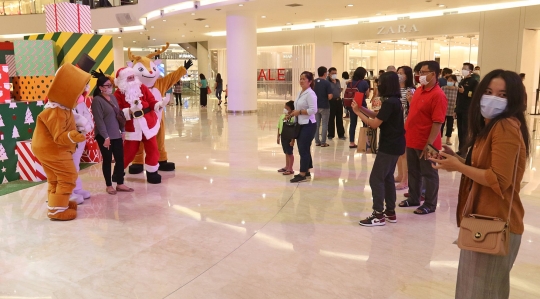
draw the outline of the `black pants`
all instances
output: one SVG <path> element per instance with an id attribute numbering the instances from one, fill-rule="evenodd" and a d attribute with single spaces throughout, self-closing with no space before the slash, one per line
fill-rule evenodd
<path id="1" fill-rule="evenodd" d="M 343 124 L 343 105 L 342 100 L 338 98 L 337 100 L 330 100 L 330 116 L 328 126 L 328 138 L 335 138 L 336 128 L 337 132 L 339 138 L 343 138 L 345 136 L 345 132 Z"/>
<path id="2" fill-rule="evenodd" d="M 468 130 L 468 113 L 457 113 L 457 123 L 458 135 L 459 145 L 458 150 L 462 150 L 461 149 L 465 144 L 467 138 Z"/>
<path id="3" fill-rule="evenodd" d="M 444 129 L 445 125 L 446 122 L 446 137 L 451 137 L 454 123 L 454 119 L 453 116 L 446 116 L 446 120 L 445 123 L 442 123 L 441 128 L 441 135 L 445 134 L 444 133 Z"/>
<path id="4" fill-rule="evenodd" d="M 380 212 L 383 212 L 385 203 L 386 203 L 386 209 L 393 211 L 396 205 L 396 190 L 394 178 L 394 173 L 399 156 L 400 155 L 394 155 L 386 154 L 382 152 L 378 152 L 376 156 L 370 176 L 369 182 L 372 190 L 373 204 L 373 210 Z"/>
<path id="5" fill-rule="evenodd" d="M 178 104 L 182 105 L 182 94 L 180 93 L 175 93 L 176 105 L 180 105 Z"/>
<path id="6" fill-rule="evenodd" d="M 312 142 L 315 137 L 315 132 L 316 134 L 317 127 L 316 123 L 309 122 L 309 124 L 301 125 L 301 129 L 299 135 L 297 139 L 298 149 L 300 157 L 300 172 L 307 172 L 313 167 L 313 163 L 311 153 L 311 148 Z"/>
<path id="7" fill-rule="evenodd" d="M 124 183 L 124 160 L 123 141 L 121 138 L 117 139 L 111 139 L 109 149 L 108 149 L 103 146 L 105 139 L 101 135 L 97 134 L 95 138 L 98 143 L 103 158 L 102 169 L 103 173 L 107 187 L 112 186 L 111 172 L 112 156 L 114 155 L 115 162 L 114 171 L 114 175 L 117 181 L 117 184 L 120 185 Z"/>
<path id="8" fill-rule="evenodd" d="M 203 106 L 207 106 L 208 93 L 207 88 L 200 88 L 200 105 Z"/>
<path id="9" fill-rule="evenodd" d="M 425 203 L 422 205 L 434 211 L 437 207 L 439 184 L 439 178 L 438 171 L 432 167 L 431 161 L 419 157 L 423 150 L 419 150 L 407 147 L 406 150 L 406 156 L 408 165 L 409 185 L 409 203 L 416 205 L 420 204 L 420 198 L 422 191 L 422 184 L 425 189 Z"/>
<path id="10" fill-rule="evenodd" d="M 216 89 L 216 96 L 219 101 L 221 101 L 222 97 L 222 91 L 224 90 L 220 89 Z"/>

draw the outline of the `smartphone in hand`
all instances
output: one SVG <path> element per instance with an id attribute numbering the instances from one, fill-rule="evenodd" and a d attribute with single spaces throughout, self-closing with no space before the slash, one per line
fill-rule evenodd
<path id="1" fill-rule="evenodd" d="M 444 157 L 443 157 L 439 154 L 439 150 L 435 148 L 432 144 L 428 144 L 428 157 L 431 158 L 440 159 L 444 159 Z"/>

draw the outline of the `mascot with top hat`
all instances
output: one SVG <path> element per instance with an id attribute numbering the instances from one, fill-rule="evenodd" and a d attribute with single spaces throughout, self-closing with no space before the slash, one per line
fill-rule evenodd
<path id="1" fill-rule="evenodd" d="M 128 49 L 128 56 L 131 61 L 128 65 L 136 74 L 139 80 L 150 90 L 156 101 L 162 101 L 167 91 L 187 73 L 187 71 L 193 64 L 191 60 L 185 61 L 184 66 L 169 74 L 164 77 L 160 77 L 160 72 L 158 67 L 161 63 L 161 59 L 150 60 L 164 52 L 169 48 L 169 42 L 162 49 L 143 57 L 132 54 L 130 49 Z M 160 171 L 173 171 L 175 168 L 175 164 L 168 161 L 167 152 L 165 148 L 165 129 L 164 112 L 161 112 L 159 130 L 156 136 L 159 153 L 158 161 Z M 143 167 L 144 155 L 143 146 L 141 145 L 129 170 L 129 174 L 137 174 L 143 172 Z M 164 105 L 167 105 L 168 100 Z M 146 152 L 147 156 L 150 153 Z"/>

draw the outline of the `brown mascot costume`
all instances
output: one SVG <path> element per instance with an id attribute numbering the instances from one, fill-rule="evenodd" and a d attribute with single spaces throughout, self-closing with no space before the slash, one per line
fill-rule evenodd
<path id="1" fill-rule="evenodd" d="M 32 144 L 32 150 L 34 154 L 41 163 L 47 176 L 48 184 L 48 218 L 55 220 L 74 220 L 77 215 L 77 204 L 69 200 L 71 194 L 76 185 L 78 174 L 74 164 L 72 156 L 76 149 L 77 143 L 85 141 L 85 136 L 77 131 L 75 119 L 72 109 L 76 108 L 78 98 L 84 91 L 91 77 L 88 72 L 93 66 L 95 62 L 85 54 L 77 65 L 81 68 L 68 64 L 61 66 L 58 70 L 48 93 L 48 102 L 37 118 Z"/>

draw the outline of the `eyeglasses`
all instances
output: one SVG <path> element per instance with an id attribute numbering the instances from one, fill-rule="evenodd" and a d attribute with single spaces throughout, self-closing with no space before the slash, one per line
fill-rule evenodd
<path id="1" fill-rule="evenodd" d="M 427 74 L 434 72 L 432 71 L 420 71 L 419 74 L 422 75 L 429 75 Z"/>
<path id="2" fill-rule="evenodd" d="M 107 85 L 103 85 L 103 87 L 108 88 L 113 86 L 110 84 L 105 84 Z"/>

